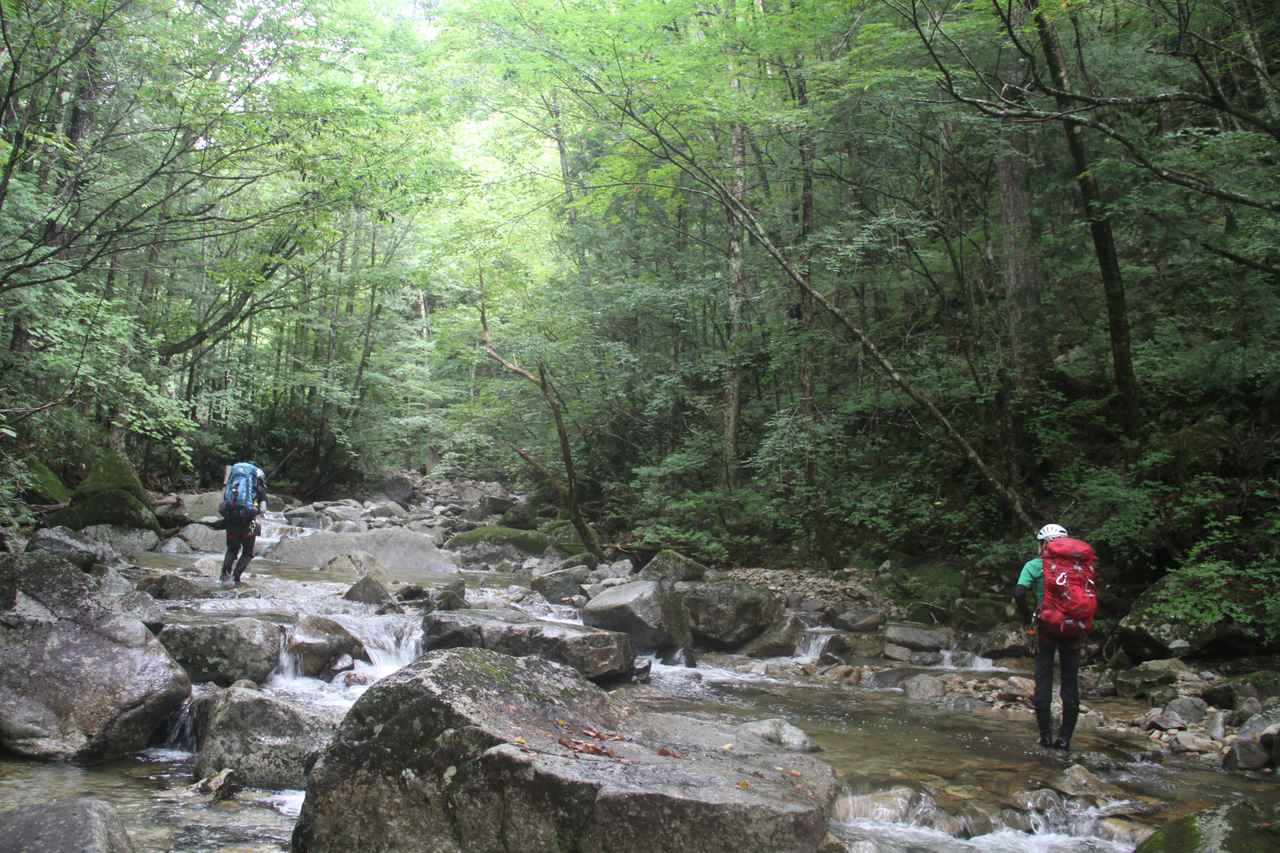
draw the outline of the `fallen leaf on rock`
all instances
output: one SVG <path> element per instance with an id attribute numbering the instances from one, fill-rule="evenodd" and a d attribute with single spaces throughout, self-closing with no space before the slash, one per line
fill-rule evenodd
<path id="1" fill-rule="evenodd" d="M 657 755 L 679 759 L 683 758 L 682 754 L 677 751 L 664 747 L 658 749 Z"/>
<path id="2" fill-rule="evenodd" d="M 527 743 L 526 739 L 522 736 L 516 736 L 512 742 L 518 745 L 526 745 Z"/>
<path id="3" fill-rule="evenodd" d="M 745 779 L 739 781 L 736 786 L 738 788 L 745 791 L 750 789 L 750 783 Z"/>

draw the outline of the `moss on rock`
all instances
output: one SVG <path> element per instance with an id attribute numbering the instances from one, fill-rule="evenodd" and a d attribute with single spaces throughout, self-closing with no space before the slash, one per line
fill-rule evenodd
<path id="1" fill-rule="evenodd" d="M 41 461 L 36 459 L 29 459 L 26 464 L 31 475 L 30 492 L 39 501 L 49 503 L 68 503 L 71 498 L 71 492 L 63 483 L 56 473 Z"/>
<path id="2" fill-rule="evenodd" d="M 92 525 L 106 524 L 132 528 L 144 528 L 160 533 L 161 527 L 156 517 L 149 507 L 128 490 L 101 490 L 82 496 L 77 492 L 70 507 L 52 514 L 46 520 L 46 526 L 63 526 L 77 531 Z"/>
<path id="3" fill-rule="evenodd" d="M 144 506 L 148 504 L 148 496 L 134 468 L 127 458 L 118 451 L 108 449 L 101 454 L 91 468 L 88 476 L 74 491 L 73 498 L 77 500 L 101 493 L 122 491 L 131 495 Z"/>
<path id="4" fill-rule="evenodd" d="M 523 530 L 498 526 L 484 526 L 460 533 L 450 538 L 445 548 L 453 550 L 463 547 L 483 544 L 510 545 L 526 553 L 533 555 L 542 554 L 553 542 L 552 538 L 536 531 Z"/>

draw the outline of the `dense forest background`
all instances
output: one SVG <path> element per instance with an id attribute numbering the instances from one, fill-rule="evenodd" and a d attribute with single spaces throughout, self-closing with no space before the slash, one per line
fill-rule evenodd
<path id="1" fill-rule="evenodd" d="M 432 4 L 362 0 L 1 0 L 0 14 L 0 515 L 9 529 L 32 525 L 59 494 L 50 474 L 73 486 L 104 446 L 125 450 L 154 489 L 210 485 L 230 460 L 250 457 L 272 473 L 273 489 L 311 498 L 341 492 L 388 468 L 420 467 L 441 475 L 501 478 L 562 509 L 590 546 L 676 547 L 709 562 L 830 567 L 882 561 L 934 569 L 907 579 L 925 588 L 975 568 L 1010 582 L 1040 522 L 1059 521 L 1096 545 L 1115 588 L 1172 577 L 1170 606 L 1223 609 L 1269 599 L 1269 629 L 1280 628 L 1280 20 L 1270 0 L 619 0 L 448 0 Z"/>

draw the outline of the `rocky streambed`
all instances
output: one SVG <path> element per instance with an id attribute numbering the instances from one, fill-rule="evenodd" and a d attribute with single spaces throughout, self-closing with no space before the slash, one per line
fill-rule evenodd
<path id="1" fill-rule="evenodd" d="M 1111 850 L 1156 849 L 1179 821 L 1217 821 L 1231 850 L 1270 841 L 1266 825 L 1280 800 L 1271 769 L 1276 707 L 1266 677 L 1235 677 L 1173 661 L 1153 661 L 1116 675 L 1090 671 L 1077 749 L 1067 755 L 1032 747 L 1029 668 L 1011 628 L 967 633 L 904 622 L 857 577 L 837 579 L 760 572 L 714 573 L 674 554 L 661 555 L 638 572 L 629 561 L 590 566 L 547 537 L 496 523 L 518 504 L 492 484 L 415 482 L 400 495 L 293 507 L 271 518 L 244 587 L 225 591 L 216 585 L 220 536 L 194 523 L 163 539 L 114 530 L 47 531 L 32 540 L 30 555 L 0 557 L 0 837 L 37 839 L 11 849 L 298 850 Z M 188 512 L 199 517 L 203 496 L 185 496 Z M 49 830 L 71 824 L 84 829 L 84 837 Z"/>

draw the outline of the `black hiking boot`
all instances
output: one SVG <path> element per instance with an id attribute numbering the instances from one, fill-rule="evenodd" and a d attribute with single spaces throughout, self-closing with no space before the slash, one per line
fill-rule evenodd
<path id="1" fill-rule="evenodd" d="M 1069 741 L 1061 737 L 1057 737 L 1053 742 L 1051 746 L 1055 749 L 1063 751 L 1069 751 Z"/>
<path id="2" fill-rule="evenodd" d="M 1038 743 L 1040 747 L 1046 748 L 1050 748 L 1054 745 L 1049 735 L 1047 734 L 1040 734 Z"/>

